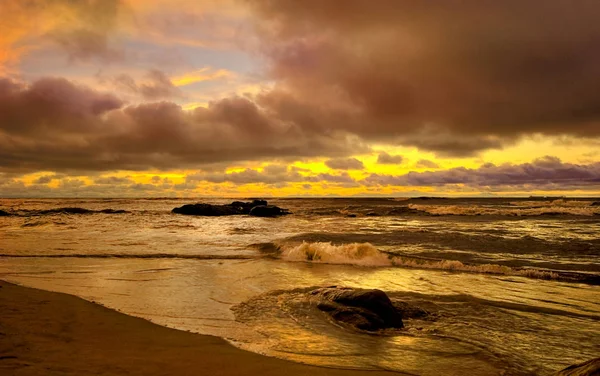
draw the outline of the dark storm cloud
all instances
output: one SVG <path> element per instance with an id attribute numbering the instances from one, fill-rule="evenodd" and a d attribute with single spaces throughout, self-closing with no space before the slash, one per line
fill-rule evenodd
<path id="1" fill-rule="evenodd" d="M 330 159 L 325 161 L 325 165 L 331 169 L 344 170 L 361 170 L 365 168 L 363 162 L 355 158 L 336 158 L 334 159 Z"/>
<path id="2" fill-rule="evenodd" d="M 120 169 L 138 170 L 151 168 L 168 169 L 227 161 L 346 155 L 352 152 L 364 152 L 370 150 L 359 141 L 339 134 L 318 134 L 281 120 L 248 98 L 231 97 L 210 103 L 209 107 L 186 111 L 174 103 L 160 102 L 126 106 L 121 100 L 109 94 L 104 94 L 59 78 L 44 78 L 27 87 L 0 78 L 0 170 L 26 172 L 41 170 L 52 171 L 69 170 L 101 171 Z"/>
<path id="3" fill-rule="evenodd" d="M 462 167 L 442 171 L 412 172 L 399 176 L 373 174 L 359 183 L 367 185 L 398 186 L 438 186 L 462 184 L 477 188 L 489 187 L 496 188 L 504 186 L 513 186 L 535 188 L 551 186 L 555 189 L 563 189 L 577 186 L 581 187 L 597 185 L 600 180 L 600 162 L 584 165 L 561 162 L 558 158 L 550 156 L 538 159 L 532 162 L 518 165 L 505 164 L 498 166 L 491 164 L 485 164 L 476 169 L 469 169 Z"/>
<path id="4" fill-rule="evenodd" d="M 288 93 L 287 102 L 278 109 L 305 126 L 325 131 L 344 130 L 371 140 L 411 145 L 449 155 L 467 155 L 482 149 L 499 148 L 527 134 L 572 135 L 583 137 L 600 137 L 600 48 L 600 24 L 596 21 L 600 10 L 600 2 L 588 0 L 574 2 L 569 0 L 529 1 L 455 0 L 445 1 L 351 0 L 342 2 L 310 0 L 300 2 L 293 0 L 248 0 L 260 18 L 258 24 L 264 43 L 264 52 L 281 91 Z M 323 101 L 330 107 L 323 109 Z"/>
<path id="5" fill-rule="evenodd" d="M 261 56 L 266 59 L 268 78 L 275 86 L 252 97 L 235 96 L 213 101 L 208 108 L 185 111 L 171 101 L 127 105 L 122 99 L 56 78 L 44 78 L 27 86 L 0 79 L 0 171 L 88 171 L 194 168 L 210 164 L 244 160 L 260 161 L 316 157 L 334 158 L 329 163 L 370 151 L 370 143 L 416 146 L 446 156 L 463 156 L 516 142 L 524 135 L 539 134 L 589 140 L 600 138 L 600 27 L 600 2 L 588 0 L 506 1 L 478 0 L 411 1 L 391 0 L 349 0 L 344 2 L 312 0 L 245 0 L 251 7 L 256 22 Z M 121 57 L 112 37 L 123 6 L 118 0 L 52 1 L 73 10 L 74 20 L 61 23 L 49 34 L 73 60 L 101 59 L 107 61 Z M 166 76 L 155 70 L 146 82 L 137 82 L 127 75 L 120 76 L 119 84 L 151 101 L 179 95 Z M 20 2 L 25 13 L 32 7 L 43 7 L 44 1 Z M 362 168 L 339 164 L 338 169 Z M 251 174 L 238 178 L 252 180 Z"/>
<path id="6" fill-rule="evenodd" d="M 402 163 L 403 159 L 404 158 L 400 155 L 391 155 L 385 152 L 381 152 L 378 156 L 377 163 L 380 164 L 398 164 Z"/>

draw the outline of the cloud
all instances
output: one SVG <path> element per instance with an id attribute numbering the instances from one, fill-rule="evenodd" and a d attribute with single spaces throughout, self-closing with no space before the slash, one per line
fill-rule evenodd
<path id="1" fill-rule="evenodd" d="M 161 169 L 169 169 L 239 160 L 261 160 L 273 158 L 294 158 L 347 155 L 352 152 L 366 152 L 370 149 L 357 139 L 336 133 L 326 134 L 316 133 L 280 119 L 248 98 L 231 97 L 211 102 L 208 107 L 185 112 L 179 105 L 169 102 L 144 103 L 128 106 L 113 95 L 99 92 L 63 79 L 55 78 L 43 78 L 29 85 L 18 84 L 5 79 L 0 79 L 0 150 L 0 170 L 25 172 L 38 171 L 84 170 L 91 171 Z"/>
<path id="2" fill-rule="evenodd" d="M 324 131 L 345 131 L 379 143 L 410 145 L 446 155 L 463 156 L 513 143 L 522 136 L 536 134 L 600 137 L 600 99 L 596 89 L 600 84 L 600 54 L 595 46 L 600 44 L 600 28 L 595 16 L 600 10 L 600 3 L 593 1 L 550 0 L 543 3 L 511 1 L 463 1 L 401 2 L 394 0 L 369 1 L 353 0 L 341 4 L 325 1 L 251 0 L 270 71 L 287 99 L 279 98 L 279 111 L 303 126 Z"/>
<path id="3" fill-rule="evenodd" d="M 342 170 L 361 170 L 365 168 L 363 162 L 355 158 L 337 158 L 335 159 L 330 159 L 325 161 L 325 165 L 331 169 Z"/>
<path id="4" fill-rule="evenodd" d="M 118 17 L 124 3 L 120 0 L 92 0 L 82 1 L 60 0 L 32 0 L 28 1 L 14 0 L 2 0 L 0 4 L 0 73 L 18 64 L 24 54 L 39 48 L 58 47 L 63 50 L 71 61 L 87 61 L 97 58 L 104 63 L 123 59 L 123 51 L 112 45 L 110 34 L 117 28 Z M 8 57 L 3 59 L 2 54 Z"/>
<path id="5" fill-rule="evenodd" d="M 497 166 L 489 163 L 475 169 L 460 167 L 442 171 L 412 172 L 400 176 L 372 174 L 359 183 L 370 185 L 395 186 L 427 186 L 440 187 L 448 185 L 464 185 L 480 189 L 488 187 L 494 189 L 505 187 L 516 187 L 527 190 L 544 188 L 549 190 L 566 189 L 570 187 L 597 187 L 600 182 L 600 162 L 584 165 L 564 163 L 555 157 L 549 156 L 537 159 L 532 162 L 517 165 L 505 164 Z"/>
<path id="6" fill-rule="evenodd" d="M 419 159 L 421 160 L 417 161 L 416 166 L 418 168 L 439 168 L 439 165 L 436 163 L 432 161 L 425 159 Z"/>
<path id="7" fill-rule="evenodd" d="M 182 97 L 183 93 L 174 85 L 166 74 L 158 70 L 154 69 L 146 73 L 145 82 L 136 82 L 130 75 L 122 74 L 112 79 L 112 82 L 119 88 L 138 95 L 142 97 L 143 99 L 151 101 L 168 98 L 177 97 Z"/>
<path id="8" fill-rule="evenodd" d="M 377 163 L 380 164 L 401 164 L 404 158 L 400 155 L 389 155 L 388 153 L 384 152 L 380 152 L 378 156 Z"/>
<path id="9" fill-rule="evenodd" d="M 102 177 L 94 179 L 94 184 L 101 185 L 116 185 L 129 184 L 133 184 L 134 182 L 131 178 L 127 177 L 108 176 L 106 177 Z"/>
<path id="10" fill-rule="evenodd" d="M 298 169 L 293 166 L 271 164 L 264 167 L 262 171 L 248 168 L 240 171 L 230 172 L 199 172 L 186 177 L 186 183 L 200 182 L 200 181 L 219 184 L 222 183 L 232 183 L 237 185 L 254 184 L 262 184 L 274 186 L 290 183 L 320 183 L 324 182 L 336 184 L 355 184 L 356 182 L 346 171 L 339 174 L 330 174 L 326 173 L 316 174 L 300 174 Z"/>
<path id="11" fill-rule="evenodd" d="M 47 184 L 59 178 L 57 175 L 44 175 L 34 180 L 33 184 Z"/>

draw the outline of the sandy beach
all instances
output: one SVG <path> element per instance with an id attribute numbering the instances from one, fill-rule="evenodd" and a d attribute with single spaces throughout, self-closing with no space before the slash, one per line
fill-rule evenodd
<path id="1" fill-rule="evenodd" d="M 320 368 L 267 357 L 237 349 L 221 338 L 189 333 L 159 326 L 142 319 L 128 316 L 73 296 L 24 287 L 0 281 L 0 374 L 5 375 L 284 375 L 288 376 L 301 375 L 338 375 L 351 376 L 365 375 L 376 376 L 394 374 L 387 372 L 373 372 Z"/>

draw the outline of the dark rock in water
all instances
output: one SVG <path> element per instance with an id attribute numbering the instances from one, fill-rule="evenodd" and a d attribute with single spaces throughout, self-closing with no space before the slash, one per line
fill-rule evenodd
<path id="1" fill-rule="evenodd" d="M 318 309 L 327 313 L 335 320 L 358 329 L 369 331 L 375 331 L 388 328 L 401 328 L 404 326 L 402 320 L 402 315 L 394 306 L 388 297 L 382 290 L 372 290 L 337 287 L 328 287 L 314 290 L 310 292 L 311 296 L 317 299 L 316 305 Z"/>
<path id="2" fill-rule="evenodd" d="M 289 214 L 289 212 L 276 206 L 270 205 L 260 205 L 254 207 L 250 210 L 249 215 L 253 216 L 262 217 L 272 217 L 284 215 Z"/>
<path id="3" fill-rule="evenodd" d="M 592 203 L 591 206 L 600 206 L 600 201 L 596 201 Z"/>
<path id="4" fill-rule="evenodd" d="M 197 204 L 187 204 L 177 208 L 175 208 L 171 211 L 174 213 L 187 215 L 206 216 L 218 216 L 237 215 L 244 214 L 241 209 L 235 206 L 225 205 Z"/>
<path id="5" fill-rule="evenodd" d="M 249 214 L 252 209 L 253 208 L 257 206 L 266 206 L 268 205 L 267 201 L 263 200 L 254 200 L 250 202 L 235 201 L 230 204 L 225 206 L 232 206 L 236 208 L 242 212 L 242 214 Z"/>
<path id="6" fill-rule="evenodd" d="M 10 216 L 10 213 L 6 212 L 7 211 L 0 210 L 0 217 L 9 216 Z"/>
<path id="7" fill-rule="evenodd" d="M 352 213 L 348 214 L 347 213 L 346 217 L 353 218 L 357 217 L 357 215 Z"/>
<path id="8" fill-rule="evenodd" d="M 596 358 L 585 362 L 570 366 L 562 370 L 555 374 L 555 376 L 600 376 L 600 358 Z"/>
<path id="9" fill-rule="evenodd" d="M 380 216 L 380 214 L 375 212 L 370 212 L 366 213 L 366 216 Z"/>
<path id="10" fill-rule="evenodd" d="M 196 204 L 187 204 L 172 210 L 173 213 L 188 215 L 205 216 L 218 216 L 241 215 L 251 215 L 269 217 L 290 214 L 287 210 L 274 206 L 269 206 L 265 200 L 254 200 L 250 202 L 235 201 L 230 204 L 222 205 L 217 205 L 200 203 Z M 262 208 L 256 210 L 253 215 L 252 211 L 254 208 Z"/>

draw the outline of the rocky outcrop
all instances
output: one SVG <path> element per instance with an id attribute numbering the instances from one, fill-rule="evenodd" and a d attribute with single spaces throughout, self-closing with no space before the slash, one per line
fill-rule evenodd
<path id="1" fill-rule="evenodd" d="M 230 204 L 220 205 L 207 204 L 203 203 L 191 204 L 187 204 L 172 210 L 173 213 L 179 214 L 201 216 L 219 216 L 242 215 L 251 215 L 263 217 L 271 217 L 290 214 L 286 209 L 283 209 L 276 206 L 268 205 L 267 201 L 263 200 L 254 200 L 250 202 L 235 201 Z"/>
<path id="2" fill-rule="evenodd" d="M 289 214 L 287 210 L 279 208 L 279 207 L 271 205 L 259 205 L 255 206 L 250 210 L 249 215 L 253 216 L 262 217 L 274 217 Z"/>
<path id="3" fill-rule="evenodd" d="M 197 203 L 199 204 L 187 204 L 172 210 L 173 213 L 186 215 L 207 216 L 217 216 L 238 215 L 243 214 L 238 208 L 233 206 L 227 205 L 216 205 Z"/>
<path id="4" fill-rule="evenodd" d="M 338 322 L 360 330 L 373 331 L 390 328 L 401 328 L 404 326 L 401 313 L 396 309 L 388 297 L 383 291 L 374 289 L 373 290 L 336 287 L 328 287 L 314 290 L 310 292 L 312 302 L 316 304 L 317 308 L 325 312 L 333 319 Z"/>
<path id="5" fill-rule="evenodd" d="M 600 206 L 600 201 L 594 201 L 596 202 L 592 202 L 591 206 Z"/>
<path id="6" fill-rule="evenodd" d="M 570 366 L 562 370 L 555 374 L 555 376 L 600 376 L 600 358 L 596 358 L 585 362 Z"/>
<path id="7" fill-rule="evenodd" d="M 10 213 L 6 212 L 7 211 L 0 210 L 0 217 L 9 216 L 10 216 Z"/>

